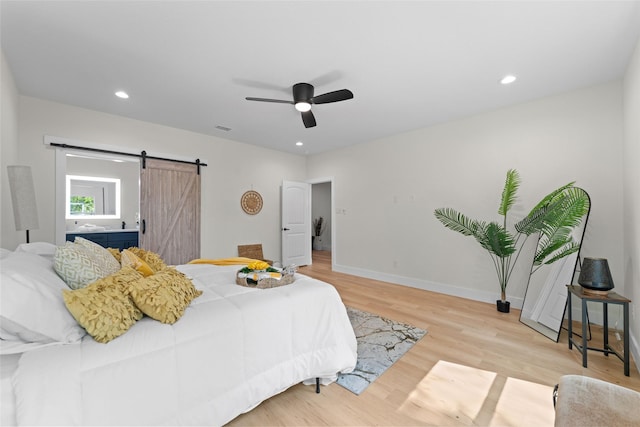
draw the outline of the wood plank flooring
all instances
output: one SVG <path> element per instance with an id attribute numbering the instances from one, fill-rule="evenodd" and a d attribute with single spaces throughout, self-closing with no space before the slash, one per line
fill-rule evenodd
<path id="1" fill-rule="evenodd" d="M 632 360 L 630 377 L 624 377 L 622 363 L 617 357 L 589 351 L 587 368 L 582 368 L 580 352 L 568 349 L 566 330 L 562 332 L 559 343 L 555 343 L 519 322 L 519 311 L 512 309 L 510 314 L 499 313 L 493 305 L 334 272 L 330 269 L 330 252 L 314 251 L 312 265 L 301 268 L 299 272 L 334 284 L 346 305 L 426 329 L 428 334 L 358 397 L 335 383 L 323 388 L 318 396 L 312 386 L 297 385 L 266 401 L 251 411 L 236 418 L 229 426 L 353 426 L 376 425 L 394 426 L 415 425 L 459 426 L 464 425 L 489 426 L 552 426 L 554 419 L 552 388 L 563 374 L 579 374 L 601 379 L 640 391 L 640 375 Z M 601 330 L 592 326 L 595 343 L 601 342 Z"/>

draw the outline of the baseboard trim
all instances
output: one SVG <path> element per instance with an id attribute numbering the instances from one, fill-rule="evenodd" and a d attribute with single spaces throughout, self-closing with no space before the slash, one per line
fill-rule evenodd
<path id="1" fill-rule="evenodd" d="M 488 292 L 459 287 L 453 285 L 440 283 L 397 275 L 379 272 L 365 269 L 334 264 L 332 270 L 338 272 L 366 278 L 420 289 L 463 298 L 483 302 L 494 304 L 499 297 L 499 293 Z M 523 299 L 520 297 L 509 297 L 508 300 L 510 301 L 513 308 L 521 309 L 523 304 Z"/>

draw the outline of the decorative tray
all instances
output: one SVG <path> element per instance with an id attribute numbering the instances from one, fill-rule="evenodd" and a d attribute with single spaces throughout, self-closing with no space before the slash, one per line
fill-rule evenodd
<path id="1" fill-rule="evenodd" d="M 243 273 L 242 270 L 238 270 L 236 278 L 236 283 L 241 286 L 263 289 L 277 287 L 293 283 L 295 279 L 293 273 L 290 274 L 286 273 L 280 274 L 280 278 L 271 276 L 272 273 L 264 272 L 257 272 Z"/>

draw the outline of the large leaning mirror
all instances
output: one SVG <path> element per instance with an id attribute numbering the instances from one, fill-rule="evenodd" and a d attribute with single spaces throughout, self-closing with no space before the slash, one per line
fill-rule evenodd
<path id="1" fill-rule="evenodd" d="M 579 265 L 579 258 L 590 209 L 590 200 L 588 195 L 583 189 L 575 188 L 579 192 L 576 197 L 584 197 L 587 203 L 586 212 L 579 223 L 573 227 L 569 231 L 577 247 L 576 251 L 550 264 L 532 265 L 531 271 L 520 317 L 520 321 L 547 337 L 558 342 L 565 311 L 567 296 L 567 285 L 574 284 L 577 279 L 576 270 Z M 544 242 L 541 235 L 535 254 L 539 253 Z"/>

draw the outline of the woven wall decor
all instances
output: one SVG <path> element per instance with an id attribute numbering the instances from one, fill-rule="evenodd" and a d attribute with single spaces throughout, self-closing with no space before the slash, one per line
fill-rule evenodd
<path id="1" fill-rule="evenodd" d="M 249 190 L 242 195 L 241 200 L 241 207 L 247 214 L 252 215 L 259 213 L 262 208 L 263 204 L 263 200 L 260 194 L 253 190 Z"/>

